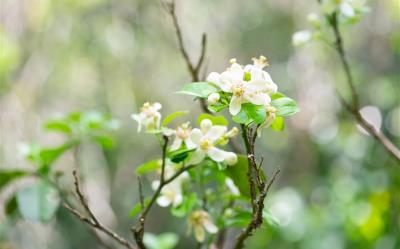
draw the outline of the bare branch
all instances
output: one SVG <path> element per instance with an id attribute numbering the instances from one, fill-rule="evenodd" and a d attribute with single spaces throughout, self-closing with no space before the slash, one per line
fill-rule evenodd
<path id="1" fill-rule="evenodd" d="M 335 12 L 331 17 L 330 23 L 332 27 L 335 37 L 335 48 L 339 55 L 347 81 L 351 94 L 351 105 L 339 94 L 338 95 L 341 102 L 345 107 L 346 109 L 366 131 L 378 141 L 397 161 L 400 161 L 400 149 L 388 138 L 379 130 L 377 129 L 362 116 L 359 111 L 360 108 L 359 103 L 359 97 L 357 91 L 355 87 L 354 82 L 352 75 L 350 66 L 347 60 L 346 54 L 344 48 L 342 36 L 339 28 L 338 19 L 338 14 Z"/>
<path id="2" fill-rule="evenodd" d="M 87 213 L 88 213 L 89 217 L 87 217 L 71 206 L 65 202 L 64 202 L 63 206 L 72 214 L 82 221 L 87 224 L 94 229 L 100 230 L 106 234 L 111 238 L 123 246 L 129 249 L 135 249 L 135 247 L 127 240 L 102 224 L 99 221 L 95 216 L 89 207 L 87 202 L 80 187 L 79 180 L 75 169 L 73 172 L 75 191 L 78 197 L 79 201 L 84 208 Z"/>

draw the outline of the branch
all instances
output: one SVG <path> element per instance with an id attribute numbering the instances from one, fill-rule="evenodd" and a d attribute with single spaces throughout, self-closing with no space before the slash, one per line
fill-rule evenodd
<path id="1" fill-rule="evenodd" d="M 267 184 L 260 193 L 259 197 L 257 201 L 257 207 L 256 212 L 253 212 L 253 215 L 252 220 L 246 228 L 247 229 L 243 230 L 236 240 L 236 243 L 233 248 L 236 249 L 240 249 L 244 247 L 244 243 L 246 239 L 252 235 L 254 231 L 255 230 L 260 227 L 263 222 L 263 217 L 264 201 L 268 193 L 270 188 L 274 182 L 277 176 L 280 172 L 279 168 L 274 174 Z"/>
<path id="2" fill-rule="evenodd" d="M 162 146 L 162 161 L 161 170 L 160 183 L 158 187 L 155 191 L 149 202 L 143 209 L 140 215 L 136 226 L 132 227 L 131 230 L 134 236 L 136 243 L 140 249 L 147 249 L 143 242 L 143 238 L 146 218 L 148 213 L 155 202 L 159 196 L 163 187 L 171 182 L 184 172 L 194 167 L 196 165 L 192 165 L 183 167 L 176 172 L 170 178 L 166 179 L 165 178 L 166 152 L 167 154 L 168 137 L 163 135 L 164 142 Z"/>
<path id="3" fill-rule="evenodd" d="M 336 42 L 335 40 L 336 45 L 335 48 L 339 55 L 347 81 L 349 87 L 351 92 L 351 104 L 347 103 L 347 102 L 340 94 L 339 97 L 341 102 L 345 107 L 348 112 L 355 118 L 357 122 L 387 150 L 389 154 L 393 156 L 396 160 L 400 162 L 400 149 L 388 138 L 379 130 L 377 129 L 362 116 L 359 111 L 359 98 L 358 94 L 354 85 L 354 81 L 352 76 L 351 69 L 347 60 L 346 54 L 344 48 L 342 36 L 339 27 L 338 20 L 338 16 L 336 12 L 332 15 L 330 24 L 331 24 L 335 36 Z"/>
<path id="4" fill-rule="evenodd" d="M 64 202 L 63 206 L 72 214 L 85 223 L 89 225 L 92 229 L 99 230 L 105 233 L 111 238 L 123 246 L 128 249 L 135 249 L 135 247 L 127 240 L 112 230 L 106 227 L 102 224 L 99 221 L 95 216 L 89 207 L 87 202 L 80 187 L 80 186 L 76 170 L 73 171 L 75 190 L 78 197 L 79 201 L 89 216 L 87 217 L 79 212 L 79 211 L 70 206 L 68 203 Z"/>
<path id="5" fill-rule="evenodd" d="M 204 61 L 207 45 L 207 37 L 205 33 L 203 33 L 201 43 L 201 49 L 200 56 L 196 65 L 192 63 L 184 44 L 182 32 L 177 18 L 175 5 L 175 1 L 172 0 L 172 2 L 164 4 L 165 8 L 171 17 L 174 25 L 176 36 L 178 40 L 178 46 L 181 53 L 184 59 L 193 82 L 197 82 L 201 80 L 199 75 Z M 205 99 L 200 99 L 200 104 L 203 112 L 208 113 L 212 113 L 208 109 Z"/>

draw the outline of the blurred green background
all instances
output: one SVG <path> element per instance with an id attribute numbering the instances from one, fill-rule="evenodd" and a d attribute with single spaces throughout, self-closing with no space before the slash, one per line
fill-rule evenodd
<path id="1" fill-rule="evenodd" d="M 84 184 L 95 212 L 103 222 L 127 236 L 134 220 L 128 217 L 129 211 L 138 200 L 137 180 L 134 171 L 136 166 L 153 158 L 158 151 L 157 141 L 149 135 L 136 133 L 136 125 L 129 117 L 146 101 L 162 103 L 164 115 L 176 110 L 190 110 L 192 122 L 200 112 L 199 105 L 189 97 L 172 94 L 191 80 L 179 51 L 172 22 L 158 0 L 0 0 L 0 169 L 15 168 L 33 168 L 18 153 L 19 143 L 35 142 L 45 145 L 54 145 L 62 142 L 64 137 L 42 131 L 43 122 L 63 113 L 95 110 L 109 114 L 120 122 L 120 128 L 114 132 L 116 143 L 114 148 L 106 151 L 89 144 L 82 146 L 80 152 L 81 170 L 86 179 Z M 279 166 L 282 172 L 267 201 L 267 207 L 278 223 L 278 227 L 266 227 L 260 230 L 249 240 L 248 248 L 301 249 L 400 249 L 400 169 L 381 146 L 358 129 L 353 120 L 342 108 L 335 95 L 334 85 L 346 96 L 347 90 L 343 74 L 335 53 L 327 46 L 316 42 L 299 49 L 291 47 L 291 34 L 307 26 L 306 14 L 319 8 L 315 1 L 275 0 L 264 1 L 194 0 L 179 0 L 177 4 L 177 14 L 182 27 L 187 48 L 194 61 L 199 54 L 201 33 L 206 32 L 209 40 L 206 58 L 206 75 L 211 71 L 222 71 L 227 67 L 229 58 L 236 57 L 241 64 L 250 63 L 250 58 L 262 54 L 268 57 L 271 65 L 267 69 L 281 91 L 298 101 L 302 111 L 288 121 L 286 130 L 282 132 L 265 131 L 256 150 L 265 157 L 264 168 L 270 173 Z M 372 122 L 382 123 L 381 128 L 395 144 L 400 145 L 400 1 L 396 0 L 368 1 L 371 11 L 359 24 L 344 29 L 344 40 L 363 105 Z M 0 248 L 14 249 L 73 248 L 100 248 L 95 237 L 86 227 L 61 208 L 50 223 L 44 224 L 26 221 L 14 216 L 5 216 L 2 204 L 14 189 L 28 183 L 29 180 L 10 186 L 0 194 Z M 148 220 L 148 231 L 156 234 L 169 231 L 178 233 L 180 237 L 178 248 L 194 248 L 194 239 L 186 234 L 186 220 L 171 217 L 167 210 L 156 206 Z M 67 153 L 57 163 L 54 167 L 69 174 L 74 164 L 73 153 Z M 146 178 L 143 183 L 146 195 L 152 191 Z M 233 230 L 228 237 L 231 242 L 236 234 Z M 66 177 L 66 184 L 71 184 L 71 177 Z"/>

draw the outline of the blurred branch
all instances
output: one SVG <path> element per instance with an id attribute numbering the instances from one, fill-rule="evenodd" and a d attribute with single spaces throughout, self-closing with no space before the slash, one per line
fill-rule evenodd
<path id="1" fill-rule="evenodd" d="M 111 238 L 123 246 L 129 249 L 136 249 L 129 241 L 117 234 L 117 233 L 101 224 L 91 210 L 86 200 L 80 187 L 80 185 L 76 170 L 73 171 L 75 190 L 78 197 L 80 204 L 82 205 L 89 217 L 87 217 L 81 213 L 76 209 L 74 209 L 71 205 L 66 202 L 65 201 L 63 205 L 68 211 L 79 219 L 83 222 L 87 224 L 94 229 L 100 230 L 106 234 Z"/>
<path id="2" fill-rule="evenodd" d="M 248 225 L 239 235 L 236 239 L 236 242 L 233 248 L 238 249 L 243 248 L 245 240 L 252 235 L 254 231 L 260 227 L 263 222 L 263 217 L 264 201 L 271 186 L 280 172 L 278 169 L 266 185 L 262 180 L 261 175 L 263 171 L 257 164 L 254 153 L 255 141 L 256 133 L 256 129 L 252 129 L 242 124 L 242 136 L 245 144 L 247 155 L 249 165 L 247 175 L 250 191 L 252 210 L 252 220 Z"/>
<path id="3" fill-rule="evenodd" d="M 355 87 L 351 69 L 348 62 L 344 48 L 343 41 L 339 26 L 338 19 L 338 14 L 335 12 L 331 17 L 330 21 L 334 34 L 336 40 L 335 43 L 335 49 L 338 53 L 341 61 L 346 78 L 347 83 L 350 89 L 351 95 L 351 103 L 349 103 L 339 94 L 340 101 L 346 109 L 366 131 L 378 141 L 396 160 L 400 162 L 400 149 L 388 138 L 378 129 L 376 128 L 361 115 L 360 111 L 359 101 L 359 97 L 357 91 Z"/>
<path id="4" fill-rule="evenodd" d="M 200 56 L 196 64 L 192 63 L 184 44 L 182 32 L 177 18 L 175 5 L 175 1 L 173 0 L 169 3 L 165 3 L 165 8 L 171 17 L 175 28 L 176 36 L 177 36 L 179 49 L 185 61 L 193 82 L 197 82 L 201 80 L 199 75 L 205 58 L 205 56 L 207 45 L 207 37 L 205 33 L 202 34 L 201 45 L 201 49 Z M 203 112 L 208 113 L 212 113 L 208 109 L 206 103 L 204 99 L 200 99 L 200 104 Z"/>
<path id="5" fill-rule="evenodd" d="M 136 226 L 132 227 L 131 230 L 134 236 L 136 243 L 140 249 L 147 249 L 143 242 L 144 228 L 147 215 L 153 205 L 159 196 L 163 187 L 171 182 L 184 172 L 194 167 L 194 165 L 183 167 L 177 171 L 170 178 L 166 179 L 165 178 L 166 153 L 167 152 L 168 138 L 167 136 L 163 136 L 164 142 L 162 145 L 162 161 L 161 170 L 160 183 L 150 200 L 148 204 L 144 207 L 140 215 Z"/>

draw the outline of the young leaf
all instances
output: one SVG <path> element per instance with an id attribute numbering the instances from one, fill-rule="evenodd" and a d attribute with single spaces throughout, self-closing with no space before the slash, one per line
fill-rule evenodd
<path id="1" fill-rule="evenodd" d="M 57 190 L 47 183 L 43 181 L 39 181 L 33 185 L 22 189 L 17 192 L 17 201 L 19 210 L 22 215 L 25 219 L 36 221 L 46 222 L 50 220 L 56 211 L 59 205 L 60 200 L 59 199 Z"/>
<path id="2" fill-rule="evenodd" d="M 182 90 L 177 92 L 179 94 L 185 94 L 194 96 L 202 98 L 206 98 L 212 93 L 218 92 L 219 91 L 218 87 L 210 83 L 206 82 L 194 82 L 196 83 L 191 83 L 184 86 Z"/>
<path id="3" fill-rule="evenodd" d="M 96 134 L 91 136 L 94 142 L 98 144 L 100 146 L 105 149 L 110 149 L 114 147 L 115 143 L 114 138 L 110 136 L 105 134 Z"/>
<path id="4" fill-rule="evenodd" d="M 208 105 L 208 107 L 206 108 L 212 112 L 216 113 L 221 111 L 225 108 L 228 107 L 228 104 L 224 104 L 219 103 L 215 104 Z"/>
<path id="5" fill-rule="evenodd" d="M 188 111 L 179 111 L 172 113 L 167 116 L 162 122 L 162 126 L 166 126 L 168 124 L 173 120 L 188 113 Z"/>
<path id="6" fill-rule="evenodd" d="M 149 233 L 145 233 L 143 239 L 144 244 L 150 249 L 171 249 L 175 248 L 178 243 L 179 239 L 179 238 L 176 234 L 172 233 L 165 233 L 157 235 Z"/>
<path id="7" fill-rule="evenodd" d="M 233 120 L 237 123 L 244 124 L 248 124 L 252 122 L 259 124 L 263 123 L 266 117 L 266 111 L 264 106 L 260 105 L 254 105 L 250 103 L 244 103 L 246 104 L 242 104 L 240 112 L 237 115 L 233 116 Z"/>
<path id="8" fill-rule="evenodd" d="M 141 175 L 146 173 L 152 171 L 159 169 L 161 166 L 161 160 L 151 160 L 141 165 L 136 168 L 135 172 L 137 175 Z"/>
<path id="9" fill-rule="evenodd" d="M 284 120 L 282 117 L 279 116 L 278 115 L 270 126 L 271 129 L 277 131 L 283 131 L 285 127 Z"/>
<path id="10" fill-rule="evenodd" d="M 248 161 L 247 157 L 244 155 L 238 155 L 238 161 L 235 165 L 227 167 L 226 171 L 228 176 L 230 177 L 238 188 L 241 194 L 245 196 L 250 197 L 248 181 L 247 179 Z"/>
<path id="11" fill-rule="evenodd" d="M 181 162 L 186 159 L 189 155 L 189 153 L 195 150 L 196 149 L 182 149 L 178 150 L 168 153 L 168 157 L 172 162 L 177 163 Z"/>
<path id="12" fill-rule="evenodd" d="M 284 98 L 280 98 L 273 100 L 272 99 L 271 105 L 277 109 L 277 113 L 275 113 L 279 116 L 285 117 L 286 116 L 290 116 L 298 112 L 300 110 L 299 109 L 296 103 L 293 99 L 286 97 L 282 97 Z"/>
<path id="13" fill-rule="evenodd" d="M 280 92 L 277 92 L 275 93 L 270 96 L 272 101 L 273 100 L 280 98 L 286 97 L 286 95 L 284 95 L 284 94 Z"/>
<path id="14" fill-rule="evenodd" d="M 20 170 L 3 170 L 1 171 L 0 172 L 0 189 L 4 187 L 4 186 L 12 181 L 27 175 L 27 172 Z"/>
<path id="15" fill-rule="evenodd" d="M 224 118 L 226 117 L 220 116 L 216 116 L 209 114 L 204 113 L 198 116 L 198 124 L 200 124 L 203 119 L 209 119 L 212 123 L 214 125 L 219 125 L 226 126 L 230 123 Z"/>
<path id="16" fill-rule="evenodd" d="M 129 217 L 134 217 L 142 210 L 142 206 L 140 202 L 138 202 L 138 203 L 134 205 L 132 209 L 131 209 L 129 213 Z M 142 202 L 144 202 L 144 206 L 147 206 L 150 202 L 151 198 L 147 198 Z"/>
<path id="17" fill-rule="evenodd" d="M 9 216 L 13 215 L 17 210 L 18 206 L 15 194 L 13 197 L 6 201 L 4 209 L 6 215 Z"/>
<path id="18" fill-rule="evenodd" d="M 72 133 L 72 129 L 70 125 L 66 120 L 62 119 L 60 120 L 51 120 L 46 123 L 45 126 L 46 129 L 52 131 L 60 132 L 66 134 L 70 134 Z"/>

